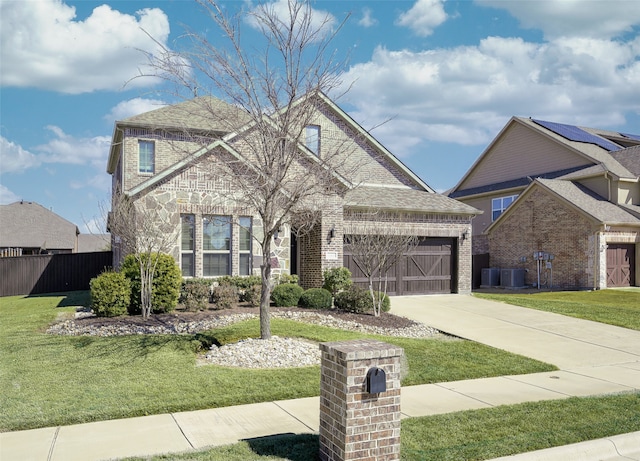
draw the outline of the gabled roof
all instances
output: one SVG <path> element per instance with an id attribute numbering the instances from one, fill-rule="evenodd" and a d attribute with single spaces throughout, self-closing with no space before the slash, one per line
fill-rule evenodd
<path id="1" fill-rule="evenodd" d="M 637 177 L 640 177 L 640 146 L 635 146 L 613 152 L 611 154 L 613 158 L 630 172 Z"/>
<path id="2" fill-rule="evenodd" d="M 365 138 L 369 143 L 389 160 L 392 164 L 398 168 L 409 177 L 421 188 L 428 192 L 435 193 L 435 190 L 428 185 L 412 171 L 393 154 L 367 131 L 323 93 L 319 92 L 318 96 L 323 102 L 333 110 L 335 114 L 339 116 L 344 121 L 353 129 Z"/>
<path id="3" fill-rule="evenodd" d="M 623 135 L 619 133 L 591 128 L 549 122 L 522 117 L 512 117 L 464 175 L 450 191 L 448 195 L 458 197 L 472 195 L 472 189 L 458 189 L 465 181 L 482 163 L 485 158 L 493 149 L 505 134 L 515 123 L 533 130 L 565 148 L 569 151 L 582 157 L 593 165 L 600 165 L 603 171 L 611 173 L 620 178 L 636 178 L 638 175 L 629 170 L 623 163 L 617 160 L 617 156 L 622 156 L 626 146 L 614 143 L 616 134 L 631 143 L 640 143 L 640 136 L 638 141 L 634 139 L 635 135 Z M 581 136 L 571 136 L 572 131 L 585 134 Z M 548 173 L 535 176 L 547 176 Z M 486 185 L 485 188 L 493 185 Z"/>
<path id="4" fill-rule="evenodd" d="M 116 122 L 120 126 L 148 127 L 154 129 L 176 129 L 214 133 L 227 133 L 231 131 L 231 127 L 236 127 L 246 124 L 250 119 L 248 114 L 242 109 L 227 103 L 217 98 L 204 96 L 196 98 L 172 105 L 165 106 Z"/>
<path id="5" fill-rule="evenodd" d="M 534 178 L 530 176 L 526 176 L 507 181 L 462 190 L 448 193 L 448 197 L 455 198 L 471 195 L 477 195 L 512 189 L 525 188 L 532 182 Z M 539 175 L 535 175 L 535 177 L 553 179 L 567 176 L 572 174 L 576 174 L 581 176 L 584 171 L 592 167 L 576 167 L 573 168 L 546 173 Z"/>
<path id="6" fill-rule="evenodd" d="M 106 172 L 114 173 L 119 153 L 117 146 L 122 140 L 121 128 L 126 126 L 170 129 L 180 127 L 184 129 L 190 121 L 191 116 L 195 117 L 195 125 L 204 128 L 208 122 L 204 120 L 206 116 L 211 116 L 209 109 L 220 109 L 222 115 L 238 116 L 238 109 L 217 99 L 200 97 L 195 100 L 188 101 L 172 106 L 168 106 L 143 114 L 129 118 L 121 122 L 117 122 Z M 430 193 L 436 192 L 429 186 L 349 116 L 324 94 L 320 92 L 313 95 L 332 110 L 335 116 L 343 121 L 361 136 L 368 143 L 405 175 L 413 181 L 418 188 Z M 228 144 L 238 137 L 242 135 L 253 126 L 250 117 L 239 116 L 238 120 L 247 122 L 236 131 L 224 133 L 220 138 L 183 160 L 156 175 L 134 188 L 130 193 L 134 195 L 147 189 L 180 169 L 185 167 L 196 158 L 219 146 L 223 147 L 241 160 L 241 156 Z M 301 144 L 301 150 L 307 153 L 312 161 L 318 161 L 317 157 L 311 153 Z M 336 177 L 338 181 L 349 187 L 351 186 L 344 178 Z M 206 110 L 202 110 L 203 102 L 208 105 Z"/>
<path id="7" fill-rule="evenodd" d="M 249 122 L 250 118 L 244 110 L 213 97 L 199 97 L 173 105 L 169 105 L 115 122 L 107 168 L 107 172 L 112 174 L 115 170 L 120 153 L 119 147 L 123 139 L 123 131 L 126 127 L 195 133 L 213 138 L 220 137 Z"/>
<path id="8" fill-rule="evenodd" d="M 405 188 L 373 187 L 360 186 L 347 192 L 345 199 L 345 207 L 355 209 L 368 209 L 428 213 L 470 215 L 480 215 L 482 211 L 458 201 L 440 194 Z"/>
<path id="9" fill-rule="evenodd" d="M 612 203 L 580 184 L 565 180 L 545 179 L 538 178 L 484 231 L 488 233 L 506 219 L 526 198 L 534 188 L 539 187 L 552 194 L 590 218 L 593 221 L 603 225 L 621 225 L 640 226 L 640 219 L 636 215 L 620 206 Z"/>
<path id="10" fill-rule="evenodd" d="M 0 205 L 0 248 L 26 248 L 63 249 L 76 250 L 76 237 L 79 233 L 77 226 L 35 202 L 19 201 L 8 205 Z"/>

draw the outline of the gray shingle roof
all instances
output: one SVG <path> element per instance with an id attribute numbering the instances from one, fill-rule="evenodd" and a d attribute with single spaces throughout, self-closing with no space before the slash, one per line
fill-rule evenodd
<path id="1" fill-rule="evenodd" d="M 636 176 L 640 176 L 640 145 L 632 147 L 617 151 L 611 153 L 612 157 L 617 161 L 629 171 Z"/>
<path id="2" fill-rule="evenodd" d="M 555 193 L 594 218 L 602 223 L 640 224 L 640 219 L 631 214 L 615 204 L 610 202 L 586 188 L 576 183 L 570 181 L 546 179 L 537 179 L 536 182 Z"/>
<path id="3" fill-rule="evenodd" d="M 176 129 L 185 129 L 208 132 L 227 133 L 249 122 L 250 118 L 244 110 L 229 104 L 219 99 L 211 97 L 199 97 L 184 102 L 163 107 L 119 121 L 118 124 L 122 125 L 143 126 L 153 128 Z"/>
<path id="4" fill-rule="evenodd" d="M 345 195 L 345 208 L 361 208 L 385 210 L 393 210 L 417 212 L 474 215 L 480 214 L 481 211 L 463 203 L 440 194 L 413 189 L 376 187 L 362 187 L 354 188 Z"/>
<path id="5" fill-rule="evenodd" d="M 79 232 L 77 226 L 39 204 L 32 202 L 22 201 L 0 206 L 0 248 L 32 248 L 63 249 L 76 250 L 76 237 Z"/>

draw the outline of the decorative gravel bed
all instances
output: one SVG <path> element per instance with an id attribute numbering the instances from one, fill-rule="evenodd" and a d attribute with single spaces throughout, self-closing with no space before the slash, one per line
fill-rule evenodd
<path id="1" fill-rule="evenodd" d="M 258 317 L 256 309 L 251 312 L 241 312 L 237 309 L 232 312 L 223 311 L 214 315 L 186 314 L 157 316 L 144 320 L 139 317 L 124 317 L 112 319 L 102 319 L 94 317 L 85 311 L 78 312 L 75 319 L 58 322 L 49 327 L 47 333 L 60 335 L 83 336 L 110 336 L 156 334 L 193 334 Z M 199 357 L 198 364 L 216 364 L 226 366 L 249 368 L 287 368 L 319 365 L 320 361 L 320 351 L 317 343 L 293 338 L 282 338 L 274 336 L 269 340 L 249 339 L 218 347 L 214 345 L 208 352 Z M 281 318 L 346 330 L 400 337 L 417 338 L 428 338 L 442 335 L 439 331 L 425 325 L 400 317 L 384 314 L 384 318 L 333 311 L 307 311 L 293 308 L 270 311 L 273 318 Z"/>

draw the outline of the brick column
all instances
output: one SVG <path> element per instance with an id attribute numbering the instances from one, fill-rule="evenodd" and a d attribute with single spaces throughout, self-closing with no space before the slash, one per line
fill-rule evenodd
<path id="1" fill-rule="evenodd" d="M 404 349 L 380 341 L 370 340 L 356 340 L 319 344 L 322 354 L 321 365 L 320 426 L 319 430 L 320 448 L 320 460 L 325 461 L 365 460 L 391 461 L 400 459 L 400 360 Z M 374 367 L 384 370 L 386 377 L 386 391 L 373 394 L 368 393 L 366 389 L 366 380 L 367 372 Z"/>

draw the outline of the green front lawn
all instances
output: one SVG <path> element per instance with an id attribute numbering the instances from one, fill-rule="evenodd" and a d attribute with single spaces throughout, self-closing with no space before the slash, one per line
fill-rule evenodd
<path id="1" fill-rule="evenodd" d="M 640 394 L 634 393 L 598 397 L 576 398 L 527 403 L 403 420 L 401 428 L 401 461 L 460 461 L 483 460 L 591 440 L 640 430 Z M 317 435 L 302 434 L 266 437 L 202 451 L 179 455 L 154 456 L 145 458 L 128 458 L 129 461 L 149 460 L 202 461 L 243 461 L 247 460 L 296 461 L 312 461 L 318 459 L 319 442 Z"/>
<path id="2" fill-rule="evenodd" d="M 640 287 L 626 290 L 618 289 L 611 289 L 595 291 L 576 291 L 542 292 L 532 291 L 514 293 L 507 290 L 503 293 L 474 293 L 474 296 L 526 307 L 623 327 L 631 329 L 640 330 Z"/>
<path id="3" fill-rule="evenodd" d="M 109 338 L 54 336 L 43 333 L 59 314 L 70 315 L 75 310 L 73 306 L 87 303 L 87 293 L 75 293 L 48 296 L 0 298 L 0 407 L 0 432 L 102 420 L 305 397 L 319 395 L 319 367 L 266 370 L 236 369 L 211 365 L 196 366 L 196 346 L 202 342 L 232 342 L 243 337 L 259 337 L 258 321 L 254 320 L 198 335 L 157 335 L 114 337 Z M 468 341 L 432 339 L 423 340 L 375 337 L 405 348 L 409 367 L 402 385 L 408 385 L 555 370 L 553 366 Z M 360 334 L 274 318 L 272 325 L 273 335 L 299 337 L 321 342 L 360 338 Z"/>

